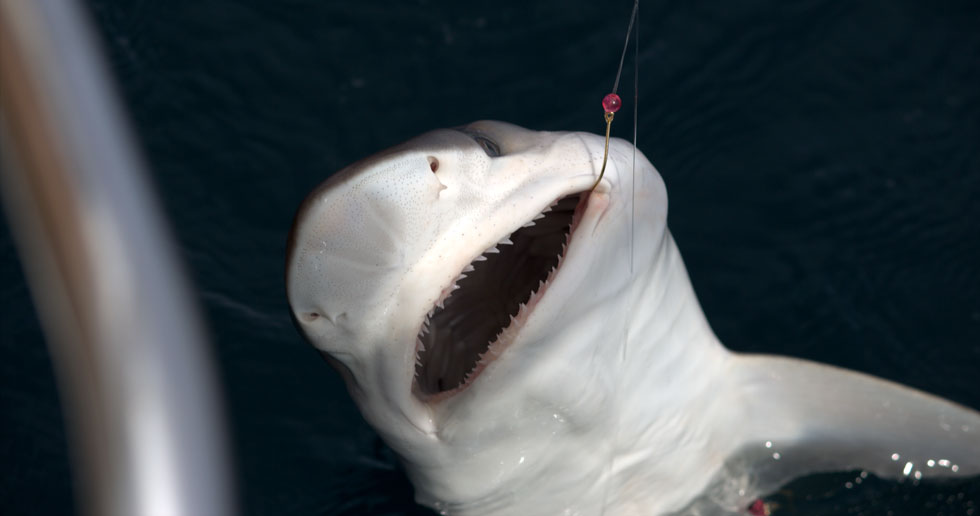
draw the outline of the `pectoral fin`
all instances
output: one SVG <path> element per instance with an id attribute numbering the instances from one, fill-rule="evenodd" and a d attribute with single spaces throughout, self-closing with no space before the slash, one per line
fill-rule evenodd
<path id="1" fill-rule="evenodd" d="M 744 514 L 743 509 L 757 497 L 774 491 L 793 478 L 816 472 L 866 470 L 884 478 L 905 478 L 920 479 L 980 475 L 980 415 L 977 411 L 907 387 L 859 373 L 796 359 L 757 355 L 735 356 L 725 396 L 731 396 L 726 426 L 719 429 L 719 440 L 730 445 L 729 458 L 710 486 L 684 513 L 695 514 Z"/>
<path id="2" fill-rule="evenodd" d="M 855 372 L 795 359 L 755 355 L 736 357 L 737 396 L 745 409 L 742 447 L 736 458 L 752 468 L 755 484 L 763 490 L 772 489 L 794 477 L 813 472 L 863 469 L 885 478 L 911 477 L 915 479 L 946 476 L 967 476 L 980 474 L 980 412 L 910 388 Z"/>

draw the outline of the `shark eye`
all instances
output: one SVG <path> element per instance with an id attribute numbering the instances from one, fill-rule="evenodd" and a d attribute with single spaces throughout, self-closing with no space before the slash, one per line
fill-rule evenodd
<path id="1" fill-rule="evenodd" d="M 480 145 L 488 156 L 492 158 L 495 157 L 499 157 L 501 154 L 499 147 L 496 143 L 483 136 L 475 135 L 473 137 L 476 142 L 480 144 Z"/>

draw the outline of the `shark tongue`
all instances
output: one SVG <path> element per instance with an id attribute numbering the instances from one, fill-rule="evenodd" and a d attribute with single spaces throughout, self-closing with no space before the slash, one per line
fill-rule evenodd
<path id="1" fill-rule="evenodd" d="M 524 305 L 549 277 L 560 261 L 570 232 L 574 213 L 581 197 L 580 193 L 560 198 L 541 214 L 485 252 L 464 269 L 451 294 L 430 312 L 419 333 L 419 357 L 416 368 L 417 385 L 422 395 L 429 396 L 452 390 L 464 385 L 491 344 L 503 339 Z"/>

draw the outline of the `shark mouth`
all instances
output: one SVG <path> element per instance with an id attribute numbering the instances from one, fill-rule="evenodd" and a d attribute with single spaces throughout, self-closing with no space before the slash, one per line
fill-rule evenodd
<path id="1" fill-rule="evenodd" d="M 588 192 L 578 192 L 558 199 L 541 213 L 476 258 L 444 292 L 443 297 L 427 315 L 421 326 L 416 345 L 416 392 L 422 399 L 439 399 L 450 396 L 468 386 L 490 361 L 497 357 L 514 339 L 533 308 L 557 273 L 574 230 L 588 203 Z"/>

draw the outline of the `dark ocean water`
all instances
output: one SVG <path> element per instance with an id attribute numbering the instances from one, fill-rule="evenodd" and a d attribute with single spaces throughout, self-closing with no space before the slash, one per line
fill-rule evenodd
<path id="1" fill-rule="evenodd" d="M 337 376 L 295 332 L 288 317 L 282 278 L 285 240 L 294 211 L 305 195 L 334 170 L 427 130 L 490 118 L 545 130 L 603 130 L 599 101 L 612 85 L 631 2 L 610 2 L 260 1 L 203 0 L 174 2 L 89 0 L 116 78 L 208 317 L 230 415 L 241 500 L 247 515 L 428 514 L 411 503 L 411 489 L 388 451 L 360 418 Z M 973 1 L 772 1 L 644 1 L 640 21 L 639 146 L 663 174 L 670 196 L 670 223 L 707 316 L 722 341 L 735 350 L 786 354 L 865 371 L 980 409 L 980 3 Z M 51 366 L 6 226 L 0 228 L 0 468 L 0 513 L 20 515 L 72 514 L 73 499 L 63 423 Z M 817 476 L 795 482 L 775 496 L 785 514 L 980 515 L 980 481 L 916 485 L 872 480 L 848 487 L 854 473 Z M 614 134 L 631 137 L 629 113 L 614 123 Z M 632 70 L 627 66 L 622 93 L 631 97 Z"/>

